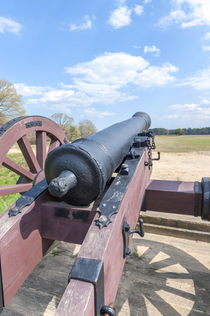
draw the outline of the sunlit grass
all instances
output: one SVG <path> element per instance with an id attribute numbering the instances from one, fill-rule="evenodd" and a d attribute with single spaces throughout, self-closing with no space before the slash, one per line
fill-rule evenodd
<path id="1" fill-rule="evenodd" d="M 16 184 L 19 178 L 19 175 L 16 174 L 8 169 L 4 167 L 1 167 L 0 170 L 0 186 L 7 186 Z M 22 195 L 19 194 L 11 194 L 13 195 L 1 196 L 0 199 L 0 213 L 2 213 L 4 211 Z M 27 165 L 21 153 L 11 153 L 13 154 L 8 154 L 8 157 L 14 161 L 18 164 L 26 168 L 27 168 Z"/>
<path id="2" fill-rule="evenodd" d="M 157 150 L 157 151 L 164 152 L 178 153 L 185 152 L 207 151 L 210 151 L 210 135 L 194 135 L 172 136 L 168 136 L 162 135 L 164 136 L 156 136 L 155 139 Z"/>

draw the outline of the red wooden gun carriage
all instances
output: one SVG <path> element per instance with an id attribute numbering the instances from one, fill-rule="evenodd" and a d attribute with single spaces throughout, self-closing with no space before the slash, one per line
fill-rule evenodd
<path id="1" fill-rule="evenodd" d="M 41 259 L 54 240 L 63 241 L 82 245 L 71 271 L 66 277 L 67 283 L 66 289 L 57 309 L 56 315 L 86 316 L 115 315 L 114 302 L 126 258 L 130 254 L 129 244 L 133 234 L 137 233 L 143 237 L 144 233 L 142 219 L 138 217 L 141 210 L 150 210 L 200 216 L 205 220 L 210 220 L 210 187 L 208 178 L 203 178 L 201 182 L 191 182 L 150 180 L 152 168 L 152 151 L 155 147 L 153 133 L 149 130 L 150 118 L 146 113 L 138 112 L 131 118 L 88 137 L 69 143 L 62 130 L 51 120 L 38 116 L 20 117 L 8 122 L 0 128 L 0 164 L 16 173 L 20 176 L 17 184 L 0 188 L 0 196 L 21 192 L 21 197 L 0 216 L 0 308 L 5 307 L 21 285 Z M 29 168 L 22 167 L 7 156 L 11 147 L 17 143 Z M 28 137 L 33 131 L 36 135 L 36 156 L 33 151 Z M 50 139 L 49 149 L 46 139 Z M 134 228 L 139 221 L 138 229 Z"/>

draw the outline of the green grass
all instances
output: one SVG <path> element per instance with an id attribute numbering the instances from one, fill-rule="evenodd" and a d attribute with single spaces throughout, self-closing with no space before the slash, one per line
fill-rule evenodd
<path id="1" fill-rule="evenodd" d="M 210 151 L 210 135 L 194 135 L 172 136 L 168 136 L 162 135 L 164 136 L 156 136 L 155 139 L 156 147 L 157 151 L 163 152 L 176 153 L 186 152 L 205 151 Z"/>
<path id="2" fill-rule="evenodd" d="M 0 186 L 7 186 L 16 184 L 17 181 L 19 177 L 18 175 L 4 167 L 0 167 Z M 11 194 L 13 195 L 9 195 L 0 197 L 0 214 L 4 211 L 22 195 L 18 194 Z M 12 154 L 8 154 L 8 157 L 20 165 L 26 168 L 26 166 L 27 166 L 23 156 L 19 153 L 14 153 Z"/>

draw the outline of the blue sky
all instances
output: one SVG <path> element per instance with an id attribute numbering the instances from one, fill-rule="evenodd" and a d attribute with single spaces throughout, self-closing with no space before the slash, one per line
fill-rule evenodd
<path id="1" fill-rule="evenodd" d="M 17 90 L 23 97 L 28 115 L 41 115 L 49 117 L 54 113 L 62 112 L 73 116 L 76 123 L 84 119 L 91 119 L 99 129 L 128 118 L 137 111 L 146 111 L 152 117 L 152 127 L 164 127 L 169 128 L 210 126 L 210 0 L 79 0 L 75 1 L 61 0 L 18 0 L 0 1 L 0 78 L 9 80 L 15 84 Z"/>

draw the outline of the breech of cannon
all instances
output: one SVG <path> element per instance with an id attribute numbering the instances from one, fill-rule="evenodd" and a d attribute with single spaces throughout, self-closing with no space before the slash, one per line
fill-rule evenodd
<path id="1" fill-rule="evenodd" d="M 55 196 L 68 203 L 75 205 L 88 205 L 98 197 L 103 192 L 107 182 L 109 181 L 113 173 L 126 157 L 133 143 L 134 137 L 139 133 L 149 128 L 151 123 L 149 115 L 143 112 L 137 112 L 132 118 L 113 125 L 86 138 L 82 138 L 77 140 L 72 143 L 66 144 L 59 147 L 50 152 L 46 160 L 45 167 L 45 173 L 46 179 L 49 185 L 48 189 L 51 195 Z"/>

